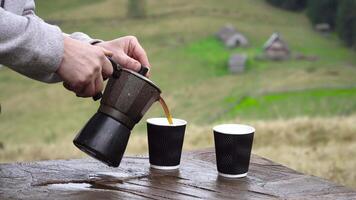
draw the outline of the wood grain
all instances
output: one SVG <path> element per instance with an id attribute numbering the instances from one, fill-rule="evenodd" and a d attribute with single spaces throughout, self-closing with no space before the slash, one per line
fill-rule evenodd
<path id="1" fill-rule="evenodd" d="M 0 199 L 130 199 L 268 199 L 356 199 L 356 191 L 317 177 L 306 175 L 255 155 L 252 158 L 249 172 L 247 177 L 234 180 L 221 178 L 217 174 L 215 163 L 215 155 L 213 149 L 183 153 L 180 169 L 175 171 L 162 171 L 150 169 L 147 157 L 124 157 L 119 168 L 110 168 L 92 159 L 58 160 L 45 161 L 30 163 L 13 163 L 0 165 Z"/>

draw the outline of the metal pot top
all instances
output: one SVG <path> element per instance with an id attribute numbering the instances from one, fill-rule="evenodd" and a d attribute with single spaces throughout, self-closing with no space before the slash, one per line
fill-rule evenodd
<path id="1" fill-rule="evenodd" d="M 152 81 L 146 77 L 134 71 L 128 69 L 122 68 L 120 68 L 120 70 L 128 72 L 131 74 L 136 76 L 139 77 L 139 78 L 144 80 L 154 87 L 160 92 L 158 93 L 161 93 L 161 89 Z"/>

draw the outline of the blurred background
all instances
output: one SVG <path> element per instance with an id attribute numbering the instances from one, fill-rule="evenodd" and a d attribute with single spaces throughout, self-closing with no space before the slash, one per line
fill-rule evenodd
<path id="1" fill-rule="evenodd" d="M 79 31 L 89 34 L 93 38 L 108 40 L 127 35 L 135 35 L 147 51 L 152 67 L 152 80 L 159 85 L 174 117 L 188 120 L 184 149 L 190 150 L 213 147 L 212 126 L 221 123 L 246 123 L 256 127 L 254 153 L 305 173 L 323 177 L 351 187 L 356 188 L 356 20 L 356 0 L 350 0 L 194 0 L 60 0 L 54 1 L 36 0 L 37 14 L 50 23 L 58 25 L 67 33 Z M 88 99 L 82 99 L 65 90 L 61 84 L 47 85 L 21 76 L 5 67 L 0 67 L 0 162 L 30 161 L 35 160 L 78 158 L 87 156 L 73 146 L 72 139 L 98 108 L 98 103 Z M 164 115 L 160 105 L 156 102 L 132 133 L 126 155 L 147 154 L 147 141 L 145 119 Z"/>

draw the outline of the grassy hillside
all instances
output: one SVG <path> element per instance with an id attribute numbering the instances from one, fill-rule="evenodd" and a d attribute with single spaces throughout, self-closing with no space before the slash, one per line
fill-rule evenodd
<path id="1" fill-rule="evenodd" d="M 102 0 L 98 1 L 68 0 L 55 1 L 37 0 L 38 15 L 42 16 L 47 20 L 58 23 L 65 32 L 83 31 L 95 38 L 111 39 L 125 35 L 136 35 L 147 51 L 152 65 L 152 78 L 161 88 L 174 116 L 189 121 L 185 150 L 212 146 L 211 133 L 212 124 L 225 122 L 248 123 L 257 127 L 256 140 L 254 152 L 302 171 L 332 179 L 341 183 L 356 187 L 356 173 L 352 170 L 356 164 L 353 160 L 356 153 L 355 127 L 356 103 L 356 53 L 344 47 L 335 36 L 324 37 L 314 31 L 303 13 L 292 13 L 269 6 L 262 0 L 232 0 L 216 1 L 212 0 L 148 1 L 148 18 L 141 20 L 126 19 L 126 0 Z M 75 134 L 98 108 L 98 104 L 90 99 L 80 99 L 65 90 L 60 84 L 48 85 L 32 81 L 7 69 L 0 69 L 0 100 L 2 107 L 0 118 L 0 161 L 30 160 L 79 157 L 84 155 L 75 148 L 71 142 Z M 314 62 L 293 60 L 278 62 L 256 60 L 252 58 L 261 53 L 264 43 L 275 30 L 279 32 L 288 43 L 293 52 L 320 57 Z M 227 50 L 213 36 L 218 29 L 228 23 L 233 24 L 236 28 L 247 36 L 251 44 L 248 49 Z M 229 75 L 226 69 L 227 58 L 234 52 L 242 52 L 249 55 L 248 67 L 245 73 L 238 75 Z M 134 130 L 129 144 L 128 153 L 145 153 L 146 149 L 145 123 L 143 119 Z M 144 117 L 163 116 L 161 109 L 156 103 Z"/>

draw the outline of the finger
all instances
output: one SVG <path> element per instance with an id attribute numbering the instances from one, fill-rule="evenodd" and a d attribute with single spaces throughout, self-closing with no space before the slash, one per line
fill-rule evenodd
<path id="1" fill-rule="evenodd" d="M 136 41 L 133 45 L 132 57 L 139 61 L 141 64 L 147 67 L 150 67 L 150 64 L 148 59 L 147 54 L 146 52 L 137 40 Z"/>
<path id="2" fill-rule="evenodd" d="M 113 52 L 110 51 L 102 47 L 100 47 L 103 51 L 104 55 L 107 56 L 112 57 L 113 56 Z"/>
<path id="3" fill-rule="evenodd" d="M 119 51 L 118 53 L 113 56 L 114 61 L 123 67 L 129 69 L 136 71 L 136 72 L 140 70 L 141 68 L 141 63 L 138 61 L 130 57 L 125 53 L 123 51 Z"/>
<path id="4" fill-rule="evenodd" d="M 75 85 L 68 85 L 68 87 L 69 87 L 71 91 L 75 92 L 76 94 L 81 93 L 85 90 L 85 86 L 88 84 L 77 84 Z"/>
<path id="5" fill-rule="evenodd" d="M 72 91 L 71 87 L 69 86 L 70 85 L 64 82 L 63 83 L 64 88 L 65 88 L 70 91 Z"/>
<path id="6" fill-rule="evenodd" d="M 85 86 L 83 91 L 81 92 L 76 92 L 76 95 L 79 97 L 91 97 L 95 95 L 96 94 L 95 91 L 95 81 L 94 81 L 92 82 L 91 82 Z"/>
<path id="7" fill-rule="evenodd" d="M 104 80 L 105 80 L 111 76 L 113 72 L 113 66 L 111 62 L 106 58 L 105 57 L 104 62 L 102 68 L 102 76 Z"/>
<path id="8" fill-rule="evenodd" d="M 94 96 L 99 93 L 102 92 L 104 87 L 103 78 L 100 73 L 99 75 L 95 81 L 95 92 L 93 96 Z"/>

